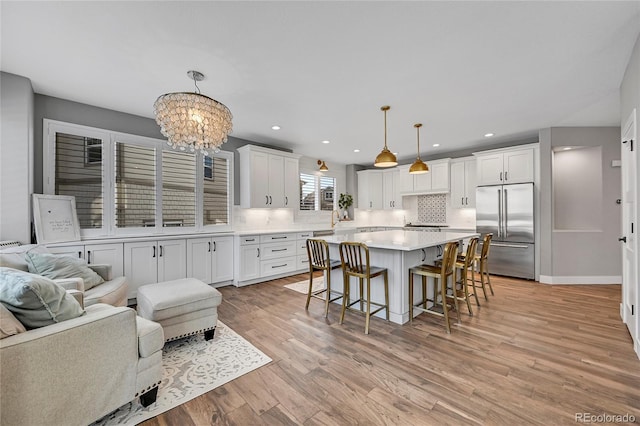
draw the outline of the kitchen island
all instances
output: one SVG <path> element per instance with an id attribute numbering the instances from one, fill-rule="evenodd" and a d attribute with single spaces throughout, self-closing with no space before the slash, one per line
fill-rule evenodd
<path id="1" fill-rule="evenodd" d="M 392 323 L 405 324 L 409 319 L 408 292 L 408 278 L 409 268 L 420 264 L 427 263 L 433 264 L 435 260 L 441 257 L 445 243 L 453 241 L 465 241 L 480 234 L 469 232 L 465 233 L 455 232 L 419 232 L 400 230 L 388 230 L 390 231 L 368 232 L 339 234 L 323 237 L 329 245 L 331 259 L 340 259 L 339 248 L 339 243 L 347 241 L 365 243 L 369 248 L 371 265 L 387 268 L 389 276 L 389 318 Z M 371 280 L 372 301 L 384 303 L 384 292 L 381 278 L 377 277 Z M 332 289 L 342 292 L 343 287 L 343 278 L 341 269 L 333 269 L 331 277 Z M 354 298 L 358 298 L 357 280 L 352 280 L 351 293 Z M 421 295 L 421 290 L 420 280 L 414 280 L 415 285 L 414 294 Z M 382 311 L 375 315 L 384 319 L 385 315 Z"/>

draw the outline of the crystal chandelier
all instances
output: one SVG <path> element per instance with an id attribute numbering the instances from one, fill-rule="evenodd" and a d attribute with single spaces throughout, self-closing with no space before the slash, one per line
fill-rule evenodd
<path id="1" fill-rule="evenodd" d="M 161 95 L 154 103 L 154 110 L 156 121 L 161 126 L 161 133 L 168 138 L 167 143 L 175 149 L 194 152 L 197 150 L 202 151 L 204 155 L 208 155 L 209 151 L 218 152 L 221 145 L 227 141 L 227 136 L 232 130 L 232 115 L 229 109 L 223 104 L 200 93 L 197 83 L 206 77 L 198 71 L 188 71 L 187 75 L 193 80 L 197 92 L 180 92 Z"/>

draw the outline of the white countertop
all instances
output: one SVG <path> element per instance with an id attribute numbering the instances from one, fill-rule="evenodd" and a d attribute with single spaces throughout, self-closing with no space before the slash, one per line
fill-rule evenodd
<path id="1" fill-rule="evenodd" d="M 446 244 L 447 242 L 467 239 L 479 235 L 474 232 L 419 232 L 399 230 L 392 230 L 388 231 L 369 232 L 353 233 L 345 233 L 322 237 L 330 244 L 337 244 L 347 241 L 360 242 L 365 243 L 368 247 L 404 251 L 409 251 Z"/>

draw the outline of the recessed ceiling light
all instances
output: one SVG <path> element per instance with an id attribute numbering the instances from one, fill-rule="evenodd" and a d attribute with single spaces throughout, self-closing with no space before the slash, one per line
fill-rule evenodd
<path id="1" fill-rule="evenodd" d="M 494 136 L 494 133 L 488 133 L 484 134 L 484 137 L 488 137 L 486 138 Z"/>
<path id="2" fill-rule="evenodd" d="M 573 149 L 570 147 L 564 147 L 563 150 L 565 151 Z"/>
<path id="3" fill-rule="evenodd" d="M 281 127 L 277 125 L 273 125 L 271 128 L 273 129 L 271 130 L 280 130 L 281 128 Z"/>
<path id="4" fill-rule="evenodd" d="M 328 144 L 331 142 L 328 140 L 323 140 L 322 143 L 324 144 Z"/>
<path id="5" fill-rule="evenodd" d="M 441 145 L 439 144 L 433 144 L 433 147 L 438 147 Z"/>
<path id="6" fill-rule="evenodd" d="M 353 152 L 357 153 L 361 151 L 359 149 L 355 149 L 354 148 Z"/>

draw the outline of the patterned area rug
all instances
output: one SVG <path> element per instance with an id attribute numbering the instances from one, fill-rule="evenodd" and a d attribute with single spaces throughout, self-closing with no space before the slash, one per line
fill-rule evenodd
<path id="1" fill-rule="evenodd" d="M 284 287 L 306 295 L 308 291 L 309 282 L 308 279 L 301 281 L 294 283 L 286 285 Z M 319 278 L 314 278 L 313 287 L 311 288 L 315 291 L 325 288 L 324 279 L 323 277 L 317 277 Z"/>
<path id="2" fill-rule="evenodd" d="M 213 340 L 207 342 L 202 334 L 166 343 L 163 350 L 163 377 L 159 388 L 156 402 L 145 408 L 140 405 L 138 399 L 121 407 L 114 412 L 97 421 L 94 425 L 134 425 L 158 415 L 262 366 L 268 364 L 271 359 L 220 321 L 218 322 Z"/>

